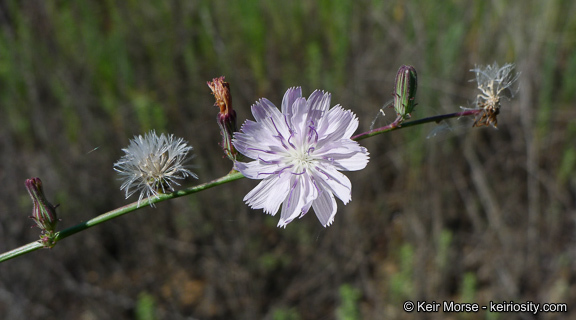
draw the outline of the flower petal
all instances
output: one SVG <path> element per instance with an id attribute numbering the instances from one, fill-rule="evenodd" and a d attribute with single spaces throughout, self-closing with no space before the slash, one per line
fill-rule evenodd
<path id="1" fill-rule="evenodd" d="M 355 141 L 347 139 L 344 139 L 339 141 L 330 143 L 323 146 L 320 150 L 315 150 L 314 155 L 322 158 L 331 165 L 336 167 L 336 169 L 346 171 L 357 171 L 365 168 L 369 159 L 369 154 L 366 148 L 363 147 Z"/>
<path id="2" fill-rule="evenodd" d="M 278 163 L 265 163 L 264 160 L 256 160 L 249 162 L 235 162 L 234 168 L 239 171 L 245 176 L 250 179 L 265 179 L 272 175 L 291 175 L 291 166 L 281 162 L 282 161 L 277 161 Z"/>
<path id="3" fill-rule="evenodd" d="M 356 130 L 358 126 L 359 122 L 353 112 L 342 109 L 342 107 L 338 105 L 333 108 L 328 112 L 318 128 L 318 133 L 321 137 L 321 141 L 319 143 L 319 147 L 324 143 L 331 141 L 334 141 L 342 139 L 349 139 Z"/>
<path id="4" fill-rule="evenodd" d="M 335 195 L 346 205 L 351 199 L 351 182 L 345 175 L 338 171 L 332 166 L 326 165 L 322 163 L 319 163 L 314 174 L 314 177 L 317 182 L 320 188 L 326 188 Z"/>
<path id="5" fill-rule="evenodd" d="M 272 135 L 268 130 L 262 130 L 258 129 L 249 133 L 235 132 L 233 140 L 233 144 L 238 151 L 249 158 L 256 159 L 261 159 L 270 162 L 277 158 L 279 153 L 285 152 L 285 148 L 282 144 L 281 140 L 274 137 Z"/>
<path id="6" fill-rule="evenodd" d="M 301 144 L 303 140 L 307 134 L 307 129 L 308 125 L 306 120 L 308 116 L 309 111 L 307 102 L 305 98 L 298 98 L 294 103 L 292 107 L 292 112 L 291 117 L 288 117 L 290 126 L 293 130 L 292 135 L 290 141 L 293 144 Z"/>
<path id="7" fill-rule="evenodd" d="M 277 227 L 284 227 L 294 219 L 299 216 L 303 216 L 307 213 L 311 206 L 312 201 L 318 196 L 318 192 L 311 179 L 305 172 L 302 176 L 296 175 L 292 177 L 290 184 L 290 189 L 282 207 L 280 220 Z"/>
<path id="8" fill-rule="evenodd" d="M 285 200 L 289 190 L 290 180 L 287 175 L 272 175 L 262 181 L 244 197 L 244 201 L 253 209 L 264 209 L 264 212 L 268 214 L 275 215 L 277 212 L 281 203 Z"/>
<path id="9" fill-rule="evenodd" d="M 260 176 L 261 170 L 262 172 L 262 167 L 259 162 L 260 161 L 255 160 L 257 161 L 247 162 L 248 163 L 242 162 L 238 162 L 240 161 L 235 162 L 234 168 L 239 171 L 246 177 L 250 179 L 262 179 L 266 177 Z"/>
<path id="10" fill-rule="evenodd" d="M 308 113 L 307 124 L 313 124 L 317 126 L 321 118 L 325 115 L 328 110 L 330 106 L 331 94 L 329 93 L 325 93 L 319 90 L 315 90 L 310 96 L 307 101 L 308 107 Z"/>
<path id="11" fill-rule="evenodd" d="M 292 107 L 294 103 L 298 98 L 302 97 L 302 94 L 301 87 L 292 87 L 287 90 L 284 96 L 282 101 L 281 110 L 282 114 L 287 115 L 289 119 L 292 113 Z"/>
<path id="12" fill-rule="evenodd" d="M 324 227 L 331 225 L 334 220 L 335 215 L 337 211 L 337 207 L 335 199 L 333 194 L 327 190 L 323 190 L 319 194 L 317 198 L 313 202 L 312 206 L 316 215 L 320 222 Z"/>
<path id="13" fill-rule="evenodd" d="M 254 117 L 257 122 L 260 122 L 267 119 L 271 117 L 279 117 L 282 115 L 272 102 L 265 98 L 262 98 L 253 105 L 251 106 L 251 110 Z"/>
<path id="14" fill-rule="evenodd" d="M 256 104 L 252 105 L 251 109 L 256 121 L 267 128 L 271 132 L 273 137 L 276 137 L 280 139 L 287 139 L 290 135 L 286 122 L 285 117 L 268 99 L 262 98 Z M 254 137 L 259 139 L 263 137 Z"/>

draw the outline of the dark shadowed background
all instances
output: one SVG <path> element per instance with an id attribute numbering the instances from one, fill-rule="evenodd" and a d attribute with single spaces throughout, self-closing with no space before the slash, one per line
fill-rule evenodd
<path id="1" fill-rule="evenodd" d="M 360 119 L 359 133 L 367 130 L 382 105 L 391 98 L 395 73 L 403 63 L 417 67 L 419 83 L 414 119 L 461 110 L 472 105 L 477 93 L 470 70 L 477 65 L 513 62 L 522 73 L 515 99 L 503 102 L 497 128 L 474 128 L 464 119 L 448 121 L 451 130 L 429 124 L 388 133 L 361 142 L 372 154 L 366 170 L 347 173 L 353 184 L 352 202 L 345 206 L 340 203 L 334 224 L 325 230 L 311 212 L 282 230 L 275 227 L 278 219 L 249 209 L 241 200 L 258 182 L 245 179 L 140 210 L 63 240 L 54 249 L 43 249 L 0 264 L 0 319 L 222 319 L 569 319 L 568 314 L 548 313 L 407 313 L 402 310 L 403 301 L 503 302 L 567 303 L 573 318 L 576 314 L 576 148 L 576 2 L 570 0 L 484 1 L 348 0 L 296 1 L 38 1 L 0 1 L 0 252 L 37 240 L 39 231 L 30 219 L 32 205 L 23 183 L 28 178 L 41 177 L 48 197 L 59 205 L 60 228 L 66 228 L 137 199 L 124 200 L 113 166 L 132 137 L 153 129 L 185 138 L 194 146 L 197 181 L 186 180 L 185 187 L 225 175 L 232 167 L 221 151 L 214 101 L 205 82 L 223 74 L 230 83 L 240 125 L 250 115 L 250 105 L 263 96 L 279 105 L 286 88 L 300 85 L 307 97 L 315 88 L 332 92 L 332 102 L 353 110 Z"/>

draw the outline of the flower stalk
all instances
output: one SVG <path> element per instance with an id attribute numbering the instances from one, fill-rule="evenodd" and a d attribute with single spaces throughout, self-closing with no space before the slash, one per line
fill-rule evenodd
<path id="1" fill-rule="evenodd" d="M 146 206 L 145 203 L 134 202 L 125 206 L 112 210 L 87 221 L 81 223 L 53 234 L 53 241 L 56 242 L 82 231 L 136 210 Z M 244 177 L 241 173 L 234 171 L 222 177 L 206 183 L 165 194 L 160 194 L 157 196 L 151 196 L 148 200 L 153 204 L 176 198 L 192 194 L 240 179 Z M 41 243 L 36 241 L 23 246 L 4 253 L 0 254 L 0 263 L 30 252 L 37 250 L 45 246 Z"/>
<path id="2" fill-rule="evenodd" d="M 382 127 L 373 129 L 363 133 L 351 137 L 352 140 L 359 141 L 371 137 L 384 133 L 400 129 L 432 122 L 439 123 L 443 120 L 454 118 L 457 118 L 469 116 L 476 116 L 484 111 L 481 109 L 473 109 L 459 112 L 441 115 L 433 116 L 417 120 L 406 122 L 401 124 L 397 122 L 393 122 L 392 124 Z"/>

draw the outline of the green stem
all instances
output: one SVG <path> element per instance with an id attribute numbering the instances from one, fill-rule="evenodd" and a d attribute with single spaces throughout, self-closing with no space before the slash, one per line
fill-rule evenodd
<path id="1" fill-rule="evenodd" d="M 56 242 L 84 230 L 138 209 L 148 205 L 148 199 L 152 204 L 180 197 L 208 189 L 219 185 L 237 180 L 244 177 L 240 172 L 232 171 L 227 175 L 212 181 L 203 184 L 166 194 L 161 194 L 157 197 L 152 197 L 140 202 L 139 206 L 137 202 L 115 209 L 84 222 L 56 233 L 53 239 Z M 0 262 L 2 262 L 44 247 L 42 243 L 35 241 L 19 248 L 0 254 Z"/>
<path id="2" fill-rule="evenodd" d="M 116 209 L 103 214 L 84 222 L 56 233 L 52 239 L 55 243 L 74 234 L 107 221 L 118 217 L 148 205 L 148 202 L 152 204 L 187 195 L 201 191 L 226 183 L 238 180 L 244 177 L 240 172 L 232 171 L 227 175 L 212 181 L 192 187 L 166 194 L 161 194 L 156 197 L 151 197 L 140 203 L 140 205 L 136 202 Z M 387 126 L 371 130 L 352 137 L 351 139 L 357 141 L 380 134 L 394 130 L 431 122 L 439 122 L 445 119 L 475 115 L 481 112 L 481 108 L 454 113 L 435 116 L 413 121 L 402 123 L 396 121 Z M 36 241 L 13 250 L 0 254 L 0 263 L 44 247 L 46 246 L 38 241 Z"/>
<path id="3" fill-rule="evenodd" d="M 364 139 L 370 137 L 387 132 L 395 130 L 409 127 L 426 123 L 434 122 L 438 123 L 443 120 L 453 118 L 459 118 L 459 117 L 476 115 L 483 111 L 480 109 L 473 109 L 471 110 L 467 110 L 460 112 L 434 116 L 422 119 L 401 123 L 399 121 L 395 121 L 391 124 L 383 127 L 374 129 L 351 137 L 352 140 L 359 141 Z"/>

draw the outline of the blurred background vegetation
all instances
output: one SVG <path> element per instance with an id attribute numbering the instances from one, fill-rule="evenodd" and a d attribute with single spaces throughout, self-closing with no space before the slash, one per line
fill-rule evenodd
<path id="1" fill-rule="evenodd" d="M 293 1 L 223 0 L 173 1 L 7 1 L 0 1 L 0 242 L 2 252 L 38 239 L 38 229 L 30 227 L 31 202 L 23 184 L 26 178 L 41 177 L 48 197 L 59 204 L 60 228 L 66 228 L 134 200 L 125 200 L 112 166 L 132 137 L 152 129 L 186 138 L 195 148 L 195 169 L 202 183 L 226 174 L 232 167 L 217 144 L 221 140 L 215 120 L 217 108 L 205 82 L 223 74 L 230 83 L 239 124 L 251 116 L 249 106 L 263 95 L 279 105 L 286 88 L 301 85 L 307 97 L 315 88 L 331 91 L 333 101 L 353 110 L 360 118 L 359 132 L 366 131 L 382 105 L 391 98 L 395 73 L 401 64 L 413 64 L 419 72 L 416 118 L 457 111 L 472 104 L 476 94 L 471 68 L 478 64 L 514 62 L 522 73 L 516 98 L 503 102 L 498 128 L 472 128 L 464 119 L 450 121 L 452 128 L 427 140 L 433 124 L 397 131 L 362 141 L 372 155 L 367 169 L 347 174 L 354 184 L 352 203 L 340 207 L 334 225 L 324 230 L 312 213 L 282 229 L 276 228 L 277 218 L 249 209 L 241 199 L 257 183 L 246 179 L 141 210 L 66 239 L 50 250 L 40 250 L 0 265 L 0 317 L 4 319 L 470 319 L 533 319 L 531 314 L 493 314 L 483 311 L 473 314 L 408 314 L 401 310 L 403 300 L 475 302 L 505 301 L 565 302 L 574 317 L 576 302 L 576 107 L 576 2 L 569 0 L 486 1 L 348 0 Z M 538 314 L 537 319 L 569 319 L 567 314 Z"/>

